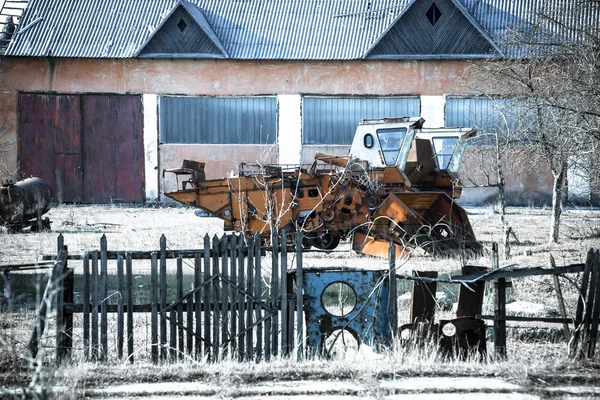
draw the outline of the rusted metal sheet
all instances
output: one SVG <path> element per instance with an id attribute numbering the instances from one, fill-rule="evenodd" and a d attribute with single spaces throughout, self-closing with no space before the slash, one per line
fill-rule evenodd
<path id="1" fill-rule="evenodd" d="M 426 283 L 422 281 L 415 280 L 413 281 L 411 297 L 410 312 L 410 323 L 413 324 L 420 322 L 432 324 L 435 316 L 436 300 L 437 282 L 432 282 Z M 431 278 L 437 278 L 439 272 L 435 271 L 413 271 L 413 275 L 415 276 Z"/>
<path id="2" fill-rule="evenodd" d="M 0 224 L 5 226 L 12 231 L 18 231 L 28 226 L 33 230 L 39 228 L 50 229 L 50 222 L 48 218 L 42 221 L 42 215 L 49 211 L 54 202 L 52 189 L 46 181 L 37 177 L 32 177 L 16 183 L 10 183 L 0 186 Z"/>
<path id="3" fill-rule="evenodd" d="M 144 198 L 144 163 L 143 124 L 142 105 L 141 96 L 132 96 L 110 96 L 111 111 L 115 117 L 113 129 L 115 133 L 115 166 L 115 190 L 118 200 L 129 202 L 142 202 Z M 110 164 L 106 164 L 110 169 Z"/>
<path id="4" fill-rule="evenodd" d="M 139 96 L 127 96 L 89 95 L 82 98 L 82 111 L 83 151 L 85 155 L 83 169 L 83 201 L 87 203 L 103 203 L 115 201 L 138 202 L 143 201 L 143 145 L 141 100 Z"/>
<path id="5" fill-rule="evenodd" d="M 359 345 L 363 344 L 377 348 L 386 347 L 390 345 L 391 334 L 388 315 L 389 287 L 389 280 L 384 279 L 388 270 L 379 270 L 375 271 L 348 267 L 322 268 L 308 268 L 303 270 L 304 282 L 303 289 L 304 303 L 307 331 L 307 346 L 314 355 L 331 355 L 331 349 L 339 339 L 340 343 L 343 338 L 335 336 L 343 331 L 352 336 Z"/>
<path id="6" fill-rule="evenodd" d="M 83 203 L 101 203 L 116 198 L 115 183 L 116 179 L 115 160 L 115 141 L 114 118 L 111 114 L 110 96 L 95 96 L 84 96 L 82 103 L 82 126 L 84 134 L 83 143 L 83 154 L 85 154 L 83 169 Z"/>
<path id="7" fill-rule="evenodd" d="M 82 201 L 82 177 L 81 158 L 79 154 L 55 154 L 54 174 L 56 198 L 59 203 L 77 203 Z"/>
<path id="8" fill-rule="evenodd" d="M 468 286 L 461 285 L 459 289 L 459 294 L 456 315 L 458 318 L 467 317 L 473 317 L 482 314 L 482 310 L 485 288 L 485 281 L 476 281 L 478 282 L 469 283 Z M 465 275 L 473 273 L 483 273 L 489 270 L 489 268 L 473 266 L 463 266 L 461 270 L 462 274 Z"/>
<path id="9" fill-rule="evenodd" d="M 144 168 L 141 100 L 140 96 L 80 95 L 67 95 L 23 93 L 19 97 L 19 158 L 22 173 L 27 176 L 34 175 L 43 178 L 55 190 L 58 202 L 74 202 L 103 203 L 115 201 L 143 202 Z"/>
<path id="10" fill-rule="evenodd" d="M 18 155 L 20 171 L 24 176 L 36 176 L 42 178 L 52 187 L 54 186 L 53 166 L 54 164 L 54 144 L 52 115 L 52 111 L 56 103 L 56 97 L 52 95 L 23 93 L 19 97 L 19 122 L 18 126 L 19 138 Z"/>

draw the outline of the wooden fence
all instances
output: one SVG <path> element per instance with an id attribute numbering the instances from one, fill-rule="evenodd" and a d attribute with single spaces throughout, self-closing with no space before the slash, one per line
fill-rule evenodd
<path id="1" fill-rule="evenodd" d="M 288 235 L 283 231 L 280 236 L 273 234 L 270 247 L 262 246 L 258 235 L 245 240 L 242 236 L 226 235 L 220 238 L 205 236 L 203 249 L 197 250 L 168 250 L 165 235 L 161 237 L 159 251 L 108 251 L 106 236 L 102 237 L 99 251 L 86 252 L 83 256 L 59 256 L 49 285 L 53 285 L 57 298 L 57 358 L 58 362 L 70 356 L 73 350 L 73 314 L 82 313 L 82 347 L 85 360 L 106 360 L 115 347 L 109 344 L 109 335 L 112 344 L 116 342 L 116 356 L 119 360 L 125 357 L 132 363 L 136 357 L 134 321 L 139 313 L 150 314 L 150 357 L 155 362 L 191 357 L 215 361 L 229 357 L 240 360 L 269 359 L 280 354 L 287 356 L 297 349 L 297 354 L 303 354 L 303 342 L 297 337 L 303 337 L 302 310 L 302 297 L 292 294 L 292 282 L 287 281 L 288 251 L 295 253 L 296 280 L 302 280 L 302 250 L 300 233 L 290 237 L 296 246 L 287 246 Z M 133 294 L 135 285 L 132 265 L 136 259 L 150 263 L 150 276 L 149 303 L 136 304 Z M 67 265 L 67 258 L 72 264 L 74 259 L 82 259 L 82 285 L 81 302 L 74 302 L 74 270 Z M 183 264 L 193 267 L 193 290 L 184 290 Z M 116 290 L 109 290 L 109 277 L 108 270 L 109 260 L 116 260 Z M 167 284 L 169 275 L 168 260 L 175 260 L 175 288 Z M 39 327 L 32 337 L 29 350 L 37 353 L 37 340 L 44 327 Z M 271 265 L 262 265 L 262 253 L 271 252 Z M 109 314 L 116 315 L 116 329 L 109 330 Z M 58 248 L 63 248 L 61 235 Z"/>

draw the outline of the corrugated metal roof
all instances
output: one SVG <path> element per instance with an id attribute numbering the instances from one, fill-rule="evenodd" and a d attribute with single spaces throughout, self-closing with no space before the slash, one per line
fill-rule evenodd
<path id="1" fill-rule="evenodd" d="M 214 32 L 232 59 L 336 60 L 361 59 L 411 2 L 410 0 L 190 0 L 200 8 Z M 43 19 L 23 33 L 16 34 L 6 54 L 14 56 L 105 58 L 132 58 L 178 2 L 177 0 L 30 0 L 21 22 L 23 28 L 37 19 Z M 510 28 L 531 25 L 534 10 L 543 5 L 569 11 L 574 0 L 459 0 L 495 41 L 504 36 Z M 598 23 L 598 6 L 593 12 L 579 13 L 574 17 L 582 24 Z M 507 48 L 504 54 L 518 55 L 524 53 L 522 48 Z M 566 38 L 571 33 L 564 31 Z"/>

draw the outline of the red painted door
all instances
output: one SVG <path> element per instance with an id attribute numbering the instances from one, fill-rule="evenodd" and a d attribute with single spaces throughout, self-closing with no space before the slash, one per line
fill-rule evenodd
<path id="1" fill-rule="evenodd" d="M 18 154 L 21 177 L 37 176 L 46 180 L 53 188 L 59 202 L 109 203 L 114 202 L 140 202 L 144 200 L 143 151 L 141 100 L 140 96 L 25 94 L 19 95 L 19 121 L 18 125 L 19 139 Z"/>

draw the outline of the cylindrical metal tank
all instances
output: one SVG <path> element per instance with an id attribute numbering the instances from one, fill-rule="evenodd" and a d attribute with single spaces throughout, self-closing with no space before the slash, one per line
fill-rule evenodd
<path id="1" fill-rule="evenodd" d="M 0 224 L 7 226 L 18 226 L 26 224 L 29 221 L 34 220 L 38 217 L 49 211 L 53 204 L 54 195 L 51 186 L 44 180 L 37 177 L 33 177 L 11 184 L 7 184 L 0 186 Z"/>

